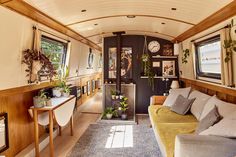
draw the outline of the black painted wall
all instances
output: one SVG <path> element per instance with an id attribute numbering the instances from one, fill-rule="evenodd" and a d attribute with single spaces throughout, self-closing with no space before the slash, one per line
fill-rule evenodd
<path id="1" fill-rule="evenodd" d="M 132 79 L 130 80 L 123 80 L 123 82 L 132 82 L 136 84 L 136 113 L 148 113 L 148 109 L 150 98 L 150 96 L 155 95 L 163 95 L 165 88 L 165 82 L 162 81 L 162 79 L 155 79 L 155 87 L 153 92 L 151 88 L 148 84 L 148 79 L 141 79 L 142 68 L 140 58 L 143 52 L 144 40 L 144 36 L 138 35 L 125 35 L 123 36 L 122 37 L 122 47 L 132 47 L 132 54 L 133 52 L 132 59 Z M 108 79 L 108 49 L 111 47 L 116 47 L 116 37 L 114 36 L 112 37 L 106 37 L 104 40 L 104 78 L 105 82 L 110 82 L 110 81 L 114 82 L 115 80 Z M 173 45 L 170 41 L 154 37 L 147 36 L 147 45 L 150 41 L 155 40 L 159 42 L 161 46 L 160 50 L 155 54 L 153 54 L 149 52 L 150 55 L 158 55 L 156 54 L 162 55 L 163 49 L 163 45 L 167 44 L 171 44 L 173 49 Z M 162 59 L 152 58 L 152 61 L 160 61 L 161 65 L 160 69 L 159 67 L 154 69 L 157 75 L 160 76 L 162 75 L 162 60 L 175 60 L 175 66 L 176 76 L 178 76 L 178 60 L 173 58 L 169 59 Z M 168 89 L 172 81 L 172 79 L 171 78 L 168 82 Z"/>

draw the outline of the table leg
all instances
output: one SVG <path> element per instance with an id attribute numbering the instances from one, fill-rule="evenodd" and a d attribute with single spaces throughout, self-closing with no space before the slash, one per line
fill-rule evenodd
<path id="1" fill-rule="evenodd" d="M 51 111 L 49 111 L 49 132 L 50 146 L 50 157 L 53 157 L 54 155 L 53 140 L 53 112 Z"/>
<path id="2" fill-rule="evenodd" d="M 59 126 L 59 135 L 60 137 L 62 133 L 61 130 L 61 126 Z"/>
<path id="3" fill-rule="evenodd" d="M 38 125 L 38 115 L 37 110 L 33 109 L 34 124 L 34 129 L 35 143 L 35 156 L 38 157 L 39 157 L 39 136 L 38 138 L 39 134 L 38 136 L 39 132 Z"/>
<path id="4" fill-rule="evenodd" d="M 71 136 L 73 136 L 73 113 L 70 120 L 70 126 L 71 132 Z"/>

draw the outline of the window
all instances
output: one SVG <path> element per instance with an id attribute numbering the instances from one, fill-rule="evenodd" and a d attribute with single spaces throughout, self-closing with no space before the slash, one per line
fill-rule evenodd
<path id="1" fill-rule="evenodd" d="M 195 44 L 196 50 L 196 68 L 197 76 L 200 77 L 206 77 L 210 78 L 219 79 L 221 78 L 221 46 L 220 37 L 219 35 L 212 38 L 199 42 Z"/>
<path id="2" fill-rule="evenodd" d="M 41 41 L 41 47 L 43 52 L 50 60 L 54 66 L 54 68 L 58 71 L 61 66 L 61 65 L 65 64 L 66 55 L 67 47 L 67 43 L 62 42 L 45 36 L 42 36 Z"/>

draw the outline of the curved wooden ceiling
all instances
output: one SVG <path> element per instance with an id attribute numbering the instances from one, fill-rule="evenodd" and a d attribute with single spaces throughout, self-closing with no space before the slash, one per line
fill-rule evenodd
<path id="1" fill-rule="evenodd" d="M 109 32 L 105 34 L 110 36 L 110 32 L 121 31 L 125 31 L 129 34 L 144 34 L 151 35 L 171 40 L 193 27 L 200 22 L 233 1 L 234 0 L 177 0 L 128 0 L 67 0 L 69 1 L 61 0 L 24 0 L 28 3 L 53 18 L 84 36 L 97 43 L 100 43 L 101 39 L 99 39 L 105 35 L 101 36 L 102 32 Z M 126 15 L 136 15 L 136 18 L 127 18 Z M 85 9 L 87 12 L 80 12 Z M 178 10 L 173 10 L 170 8 L 175 8 Z"/>

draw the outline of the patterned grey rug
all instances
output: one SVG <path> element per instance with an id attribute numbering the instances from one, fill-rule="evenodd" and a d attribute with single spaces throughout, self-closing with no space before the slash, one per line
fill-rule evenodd
<path id="1" fill-rule="evenodd" d="M 152 129 L 144 125 L 117 125 L 93 124 L 89 126 L 89 127 L 76 144 L 70 153 L 69 153 L 68 157 L 162 157 L 160 150 L 156 141 L 154 133 Z"/>

